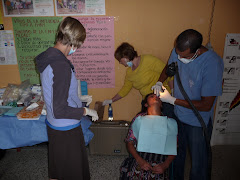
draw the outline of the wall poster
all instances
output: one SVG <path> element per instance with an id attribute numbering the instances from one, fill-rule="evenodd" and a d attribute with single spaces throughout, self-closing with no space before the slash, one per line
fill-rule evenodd
<path id="1" fill-rule="evenodd" d="M 216 107 L 214 123 L 212 137 L 211 141 L 211 145 L 239 145 L 240 143 L 240 84 L 240 34 L 227 34 L 225 42 L 224 55 L 223 59 L 224 63 L 223 84 L 223 91 L 222 96 L 218 97 L 217 105 Z"/>
<path id="2" fill-rule="evenodd" d="M 48 48 L 53 46 L 55 41 L 55 36 L 58 26 L 62 19 L 62 17 L 40 17 L 42 18 L 36 17 L 14 17 L 12 19 L 16 48 L 17 58 L 19 69 L 21 81 L 29 79 L 32 84 L 40 84 L 39 74 L 36 69 L 35 62 L 35 57 L 39 54 L 44 51 Z"/>
<path id="3" fill-rule="evenodd" d="M 74 64 L 77 79 L 88 82 L 88 88 L 111 88 L 115 87 L 115 76 L 114 39 L 114 17 L 76 17 L 84 26 L 86 28 L 87 36 L 85 41 L 81 47 L 74 53 L 70 56 L 66 57 Z M 48 48 L 54 46 L 56 32 L 59 24 L 62 20 L 62 17 L 12 17 L 16 48 L 17 58 L 21 81 L 29 79 L 32 84 L 40 84 L 39 74 L 36 69 L 35 62 L 35 57 Z"/>
<path id="4" fill-rule="evenodd" d="M 7 16 L 12 17 L 31 16 L 54 16 L 54 11 L 53 0 L 2 0 L 3 8 L 4 12 L 4 16 L 9 17 Z"/>
<path id="5" fill-rule="evenodd" d="M 15 47 L 13 35 L 13 32 L 10 30 L 2 30 L 4 31 L 0 31 L 0 65 L 13 65 L 17 64 L 17 61 Z"/>
<path id="6" fill-rule="evenodd" d="M 74 53 L 68 57 L 74 65 L 76 72 L 77 79 L 87 81 L 89 88 L 115 88 L 115 71 L 114 66 L 115 68 L 114 47 L 114 17 L 75 17 L 83 24 L 86 29 L 87 35 L 86 39 L 81 48 Z"/>
<path id="7" fill-rule="evenodd" d="M 55 11 L 57 16 L 69 16 L 86 15 L 105 15 L 105 0 L 54 0 L 55 2 Z"/>

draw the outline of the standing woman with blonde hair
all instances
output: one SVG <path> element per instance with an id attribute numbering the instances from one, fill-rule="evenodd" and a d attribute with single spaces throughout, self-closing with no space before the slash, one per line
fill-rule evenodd
<path id="1" fill-rule="evenodd" d="M 87 153 L 85 147 L 84 139 L 81 127 L 81 121 L 83 117 L 87 115 L 92 116 L 92 120 L 97 120 L 98 116 L 95 110 L 87 109 L 89 108 L 82 107 L 82 103 L 78 96 L 78 85 L 73 66 L 67 57 L 76 51 L 76 49 L 80 48 L 86 37 L 86 31 L 82 24 L 78 20 L 71 17 L 67 17 L 60 23 L 57 34 L 55 46 L 47 49 L 36 57 L 37 67 L 40 73 L 41 82 L 43 90 L 44 99 L 47 110 L 47 117 L 46 121 L 49 141 L 49 175 L 50 179 L 67 180 L 86 180 L 90 179 L 89 167 Z"/>

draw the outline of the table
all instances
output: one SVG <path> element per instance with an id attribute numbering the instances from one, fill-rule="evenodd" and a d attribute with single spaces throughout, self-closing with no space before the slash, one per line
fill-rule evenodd
<path id="1" fill-rule="evenodd" d="M 42 115 L 39 120 L 18 120 L 17 117 L 3 116 L 0 117 L 0 149 L 8 149 L 22 147 L 26 146 L 30 146 L 44 142 L 48 142 L 47 130 L 45 122 L 46 116 Z M 81 120 L 81 125 L 84 137 L 85 143 L 86 147 L 90 141 L 94 136 L 93 132 L 89 130 L 89 128 L 92 123 L 88 116 L 83 116 Z"/>
<path id="2" fill-rule="evenodd" d="M 8 149 L 22 147 L 26 146 L 30 146 L 44 142 L 48 141 L 47 132 L 45 121 L 46 117 L 42 115 L 39 120 L 18 120 L 17 117 L 3 116 L 0 117 L 0 149 Z"/>

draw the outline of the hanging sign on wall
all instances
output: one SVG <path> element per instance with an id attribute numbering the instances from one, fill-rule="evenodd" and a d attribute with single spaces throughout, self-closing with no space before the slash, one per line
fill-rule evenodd
<path id="1" fill-rule="evenodd" d="M 215 115 L 211 145 L 239 145 L 240 143 L 239 139 L 240 139 L 240 92 L 240 38 L 240 34 L 227 34 L 225 42 L 224 55 L 223 59 L 224 61 L 223 85 L 223 91 L 222 95 L 218 99 Z"/>
<path id="2" fill-rule="evenodd" d="M 77 78 L 81 80 L 87 81 L 89 88 L 111 88 L 115 87 L 115 73 L 114 66 L 115 68 L 114 47 L 114 17 L 75 17 L 83 24 L 86 29 L 87 35 L 86 39 L 81 48 L 78 49 L 73 55 L 68 57 L 71 61 L 75 67 L 76 73 Z"/>
<path id="3" fill-rule="evenodd" d="M 54 45 L 56 31 L 58 26 L 62 19 L 61 17 L 21 17 L 17 18 L 12 18 L 14 32 L 15 42 L 17 57 L 21 81 L 29 79 L 32 84 L 40 84 L 39 74 L 36 70 L 35 61 L 35 57 L 42 52 L 48 48 Z"/>
<path id="4" fill-rule="evenodd" d="M 76 17 L 84 26 L 86 29 L 87 35 L 86 39 L 81 48 L 67 58 L 74 64 L 77 78 L 88 83 L 88 88 L 111 88 L 115 86 L 115 73 L 114 68 L 115 64 L 114 51 L 114 17 Z M 48 48 L 54 46 L 56 30 L 63 17 L 20 17 L 18 18 L 12 18 L 14 33 L 17 57 L 21 81 L 29 79 L 32 84 L 40 84 L 39 74 L 36 69 L 35 62 L 35 57 Z"/>

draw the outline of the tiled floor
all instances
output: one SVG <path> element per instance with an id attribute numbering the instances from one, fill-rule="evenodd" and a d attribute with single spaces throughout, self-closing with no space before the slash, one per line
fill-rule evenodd
<path id="1" fill-rule="evenodd" d="M 48 180 L 48 171 L 47 166 L 48 168 L 47 149 L 47 145 L 37 145 L 39 146 L 28 147 L 22 148 L 20 152 L 15 149 L 7 150 L 5 155 L 0 162 L 0 179 L 3 180 Z M 119 173 L 119 168 L 122 162 L 127 156 L 113 156 L 89 155 L 89 162 L 91 178 L 93 180 L 113 180 L 118 179 Z"/>
<path id="2" fill-rule="evenodd" d="M 39 145 L 37 146 L 22 148 L 21 152 L 17 152 L 16 149 L 7 150 L 7 152 L 3 159 L 0 162 L 0 180 L 48 180 L 47 169 L 47 145 Z M 214 146 L 212 149 L 213 153 L 212 180 L 239 180 L 240 178 L 238 173 L 240 169 L 240 146 Z M 126 156 L 113 156 L 89 155 L 89 161 L 91 177 L 92 180 L 113 180 L 118 179 L 119 173 L 119 168 L 121 163 Z M 189 159 L 188 157 L 186 168 L 186 179 L 188 179 L 188 174 L 190 167 Z"/>

